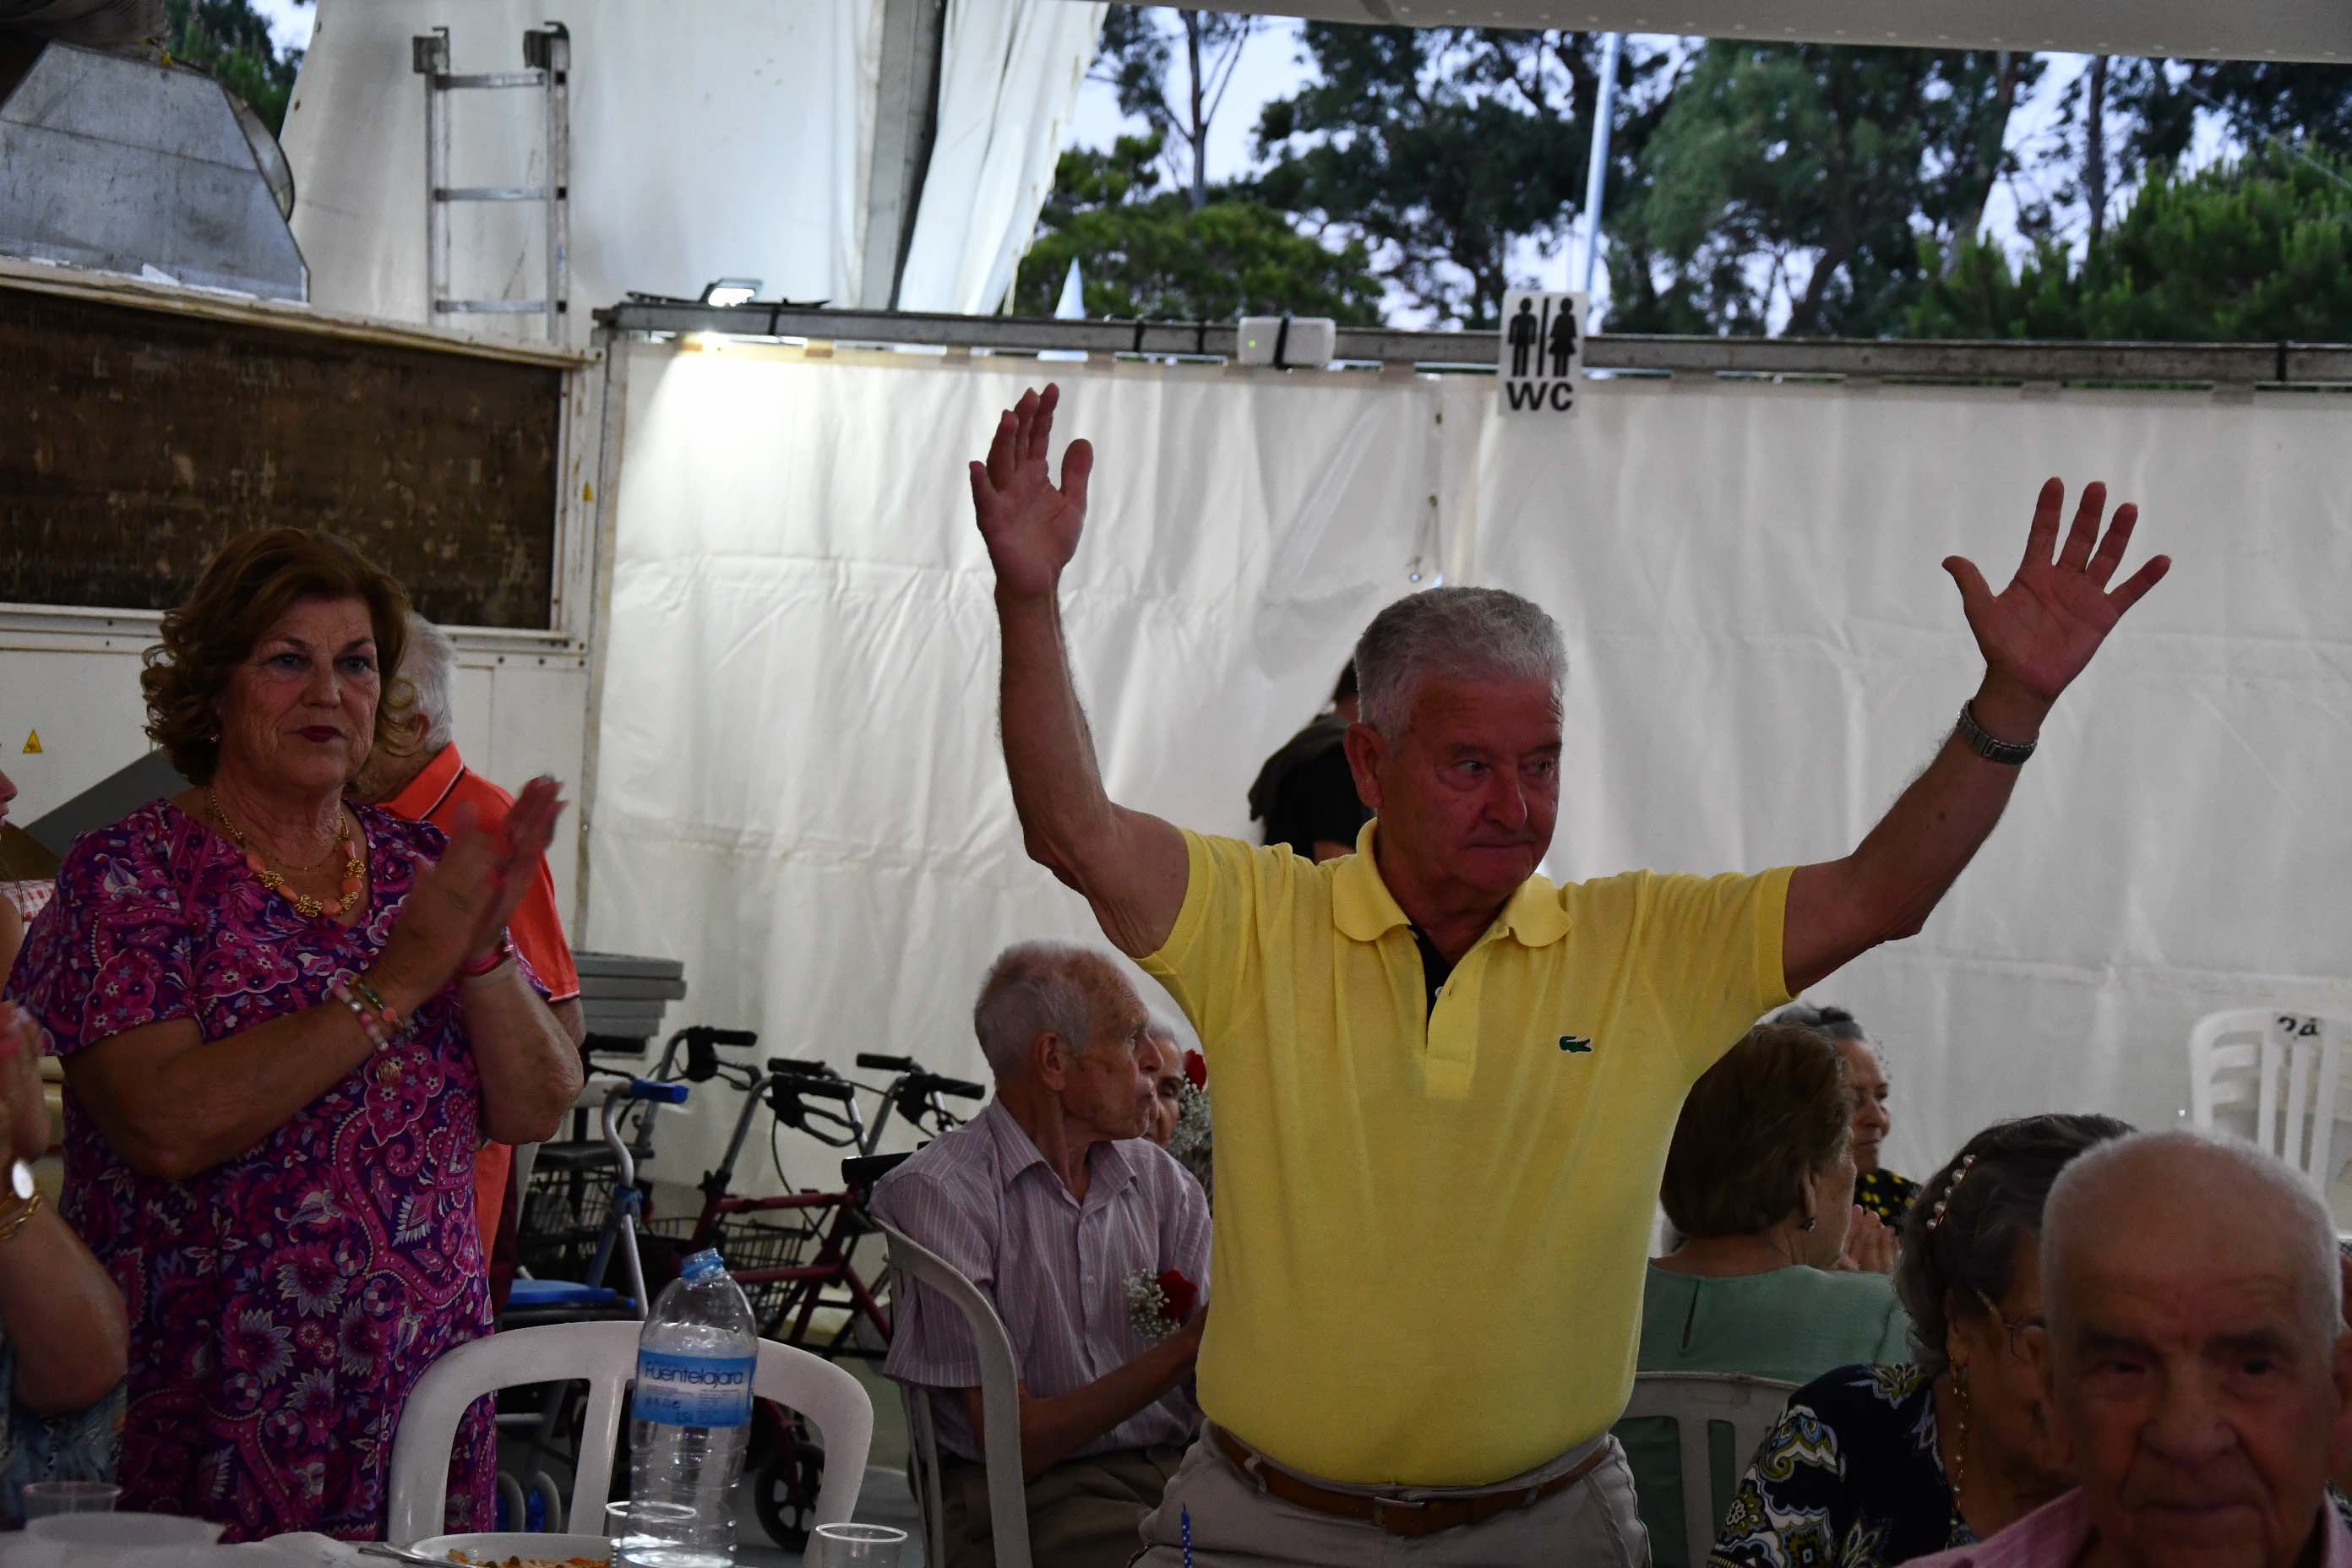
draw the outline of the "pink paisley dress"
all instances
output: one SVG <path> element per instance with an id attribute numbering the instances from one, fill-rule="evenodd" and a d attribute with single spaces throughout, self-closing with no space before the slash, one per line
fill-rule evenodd
<path id="1" fill-rule="evenodd" d="M 415 1380 L 445 1352 L 487 1332 L 491 1323 L 473 1197 L 479 1113 L 478 1074 L 454 987 L 418 1011 L 415 1028 L 239 1155 L 182 1182 L 139 1175 L 110 1144 L 70 1089 L 66 1096 L 64 1215 L 110 1272 L 127 1300 L 131 1329 L 128 1409 L 121 1449 L 121 1507 L 196 1515 L 226 1525 L 231 1542 L 300 1530 L 360 1540 L 382 1535 L 393 1440 Z M 326 1002 L 331 984 L 367 968 L 386 943 L 408 891 L 446 845 L 438 829 L 358 805 L 371 868 L 372 908 L 355 926 L 305 917 L 259 882 L 229 842 L 161 800 L 77 841 L 59 871 L 56 899 L 31 928 L 8 988 L 47 1028 L 53 1051 L 67 1057 L 141 1025 L 189 1017 L 208 1042 Z M 487 1528 L 497 1458 L 489 1403 L 484 1400 L 461 1423 L 449 1478 L 451 1528 Z"/>

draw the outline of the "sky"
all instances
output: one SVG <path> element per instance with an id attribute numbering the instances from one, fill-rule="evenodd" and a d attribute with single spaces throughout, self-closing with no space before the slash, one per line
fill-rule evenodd
<path id="1" fill-rule="evenodd" d="M 307 47 L 316 16 L 315 5 L 296 5 L 293 0 L 251 0 L 253 9 L 270 22 L 273 37 L 281 49 Z"/>

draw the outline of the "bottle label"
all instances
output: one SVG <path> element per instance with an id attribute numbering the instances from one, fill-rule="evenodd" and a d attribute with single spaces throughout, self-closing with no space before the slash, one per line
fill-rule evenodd
<path id="1" fill-rule="evenodd" d="M 633 1410 L 635 1419 L 680 1426 L 730 1427 L 746 1425 L 751 1419 L 756 1356 L 707 1357 L 640 1350 Z"/>

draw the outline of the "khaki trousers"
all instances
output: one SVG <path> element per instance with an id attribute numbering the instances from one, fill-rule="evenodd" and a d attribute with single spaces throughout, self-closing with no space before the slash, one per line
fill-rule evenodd
<path id="1" fill-rule="evenodd" d="M 1606 1438 L 1607 1455 L 1580 1481 L 1524 1509 L 1507 1511 L 1478 1524 L 1409 1540 L 1370 1524 L 1301 1509 L 1266 1493 L 1203 1437 L 1188 1450 L 1159 1508 L 1141 1525 L 1148 1549 L 1133 1560 L 1143 1568 L 1184 1568 L 1181 1521 L 1190 1513 L 1192 1564 L 1199 1568 L 1515 1568 L 1570 1563 L 1575 1568 L 1647 1568 L 1650 1559 L 1647 1532 L 1639 1520 L 1631 1470 L 1614 1437 Z M 1569 1468 L 1587 1450 L 1582 1448 L 1507 1483 L 1537 1485 Z"/>
<path id="2" fill-rule="evenodd" d="M 1034 1568 L 1118 1568 L 1140 1548 L 1139 1524 L 1159 1501 L 1183 1453 L 1171 1445 L 1081 1457 L 1053 1467 L 1025 1488 Z M 941 1479 L 945 1568 L 993 1568 L 994 1555 L 984 1466 L 968 1461 L 944 1459 Z"/>

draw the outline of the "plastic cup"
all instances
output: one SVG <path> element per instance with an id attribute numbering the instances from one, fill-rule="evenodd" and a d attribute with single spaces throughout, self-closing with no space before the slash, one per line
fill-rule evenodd
<path id="1" fill-rule="evenodd" d="M 87 1513 L 114 1513 L 121 1490 L 119 1485 L 100 1482 L 55 1480 L 27 1483 L 21 1489 L 25 1520 L 29 1521 L 56 1516 Z"/>
<path id="2" fill-rule="evenodd" d="M 730 1553 L 714 1551 L 697 1542 L 701 1525 L 696 1510 L 683 1504 L 633 1500 L 606 1505 L 607 1535 L 611 1542 L 613 1568 L 725 1568 L 732 1562 Z"/>
<path id="3" fill-rule="evenodd" d="M 808 1560 L 814 1568 L 899 1568 L 908 1532 L 893 1527 L 854 1523 L 820 1524 L 812 1532 Z"/>

